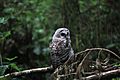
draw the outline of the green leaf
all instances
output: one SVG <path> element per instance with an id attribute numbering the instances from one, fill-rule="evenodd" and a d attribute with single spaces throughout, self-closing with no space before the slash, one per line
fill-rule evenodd
<path id="1" fill-rule="evenodd" d="M 6 13 L 10 13 L 15 11 L 15 8 L 11 8 L 13 7 L 9 8 L 5 8 L 4 11 Z"/>
<path id="2" fill-rule="evenodd" d="M 116 46 L 116 44 L 112 43 L 114 44 L 110 44 L 105 47 L 107 48 L 111 48 Z"/>
<path id="3" fill-rule="evenodd" d="M 0 18 L 0 23 L 4 23 L 5 22 L 5 18 L 3 17 L 4 18 Z"/>
<path id="4" fill-rule="evenodd" d="M 18 71 L 20 71 L 20 69 L 15 63 L 12 63 L 8 65 L 13 69 L 14 69 Z"/>
<path id="5" fill-rule="evenodd" d="M 3 34 L 4 38 L 5 38 L 11 35 L 10 31 L 5 32 Z"/>

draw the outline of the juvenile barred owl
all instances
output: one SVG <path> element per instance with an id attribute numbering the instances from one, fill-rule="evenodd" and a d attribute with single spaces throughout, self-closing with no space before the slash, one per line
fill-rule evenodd
<path id="1" fill-rule="evenodd" d="M 70 62 L 74 60 L 74 54 L 73 50 L 71 46 L 70 33 L 68 29 L 66 28 L 60 28 L 58 29 L 57 29 L 52 38 L 52 41 L 50 45 L 51 53 L 50 54 L 51 60 L 53 67 L 54 68 L 60 67 L 59 66 L 64 64 L 66 62 Z"/>

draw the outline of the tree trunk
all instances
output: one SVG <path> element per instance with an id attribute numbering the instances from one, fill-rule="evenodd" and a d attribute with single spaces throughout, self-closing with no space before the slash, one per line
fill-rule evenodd
<path id="1" fill-rule="evenodd" d="M 78 41 L 80 37 L 80 35 L 79 35 L 81 31 L 81 26 L 82 28 L 81 23 L 80 16 L 79 1 L 80 0 L 62 0 L 62 12 L 63 22 L 63 26 L 68 27 L 69 31 L 70 29 L 72 34 L 71 33 L 71 37 L 75 37 L 73 38 L 75 39 L 72 38 L 72 41 L 76 41 L 73 43 L 76 45 L 72 45 L 76 47 L 77 50 L 80 46 L 78 45 L 79 43 L 79 41 Z"/>

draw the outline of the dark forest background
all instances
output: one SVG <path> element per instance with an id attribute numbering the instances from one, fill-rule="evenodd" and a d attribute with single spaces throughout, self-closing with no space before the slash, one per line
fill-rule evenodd
<path id="1" fill-rule="evenodd" d="M 72 45 L 74 49 L 75 52 L 81 51 L 86 49 L 88 48 L 99 47 L 106 48 L 111 50 L 119 55 L 120 55 L 120 0 L 0 0 L 0 75 L 1 75 L 12 72 L 19 71 L 27 69 L 41 67 L 50 66 L 49 49 L 49 44 L 51 40 L 52 35 L 57 28 L 62 27 L 66 27 L 70 30 L 71 34 Z M 45 80 L 49 75 L 49 74 L 45 76 L 41 73 L 35 73 L 37 74 L 32 74 L 25 77 L 14 78 L 10 80 Z"/>

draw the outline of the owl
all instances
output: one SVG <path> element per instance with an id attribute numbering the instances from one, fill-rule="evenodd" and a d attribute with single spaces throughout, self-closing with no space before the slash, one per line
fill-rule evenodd
<path id="1" fill-rule="evenodd" d="M 72 62 L 74 59 L 74 52 L 71 46 L 70 33 L 70 31 L 66 28 L 60 28 L 56 30 L 52 38 L 52 41 L 50 45 L 50 49 L 51 53 L 50 51 L 51 62 L 53 66 L 53 68 L 58 68 L 59 66 L 65 64 L 63 63 Z"/>

